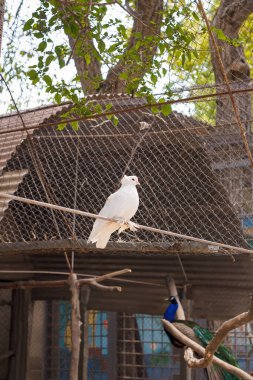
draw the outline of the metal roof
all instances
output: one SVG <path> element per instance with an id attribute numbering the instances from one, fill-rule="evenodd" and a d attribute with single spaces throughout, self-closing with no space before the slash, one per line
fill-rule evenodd
<path id="1" fill-rule="evenodd" d="M 124 243 L 117 243 L 121 253 L 95 252 L 85 250 L 81 252 L 81 248 L 75 252 L 75 272 L 92 275 L 99 275 L 127 268 L 132 269 L 132 272 L 119 277 L 123 280 L 110 280 L 103 284 L 122 286 L 122 293 L 114 292 L 102 292 L 92 289 L 89 308 L 99 310 L 121 311 L 135 313 L 162 314 L 167 303 L 164 299 L 169 296 L 166 281 L 168 275 L 174 278 L 179 289 L 188 284 L 189 290 L 188 295 L 192 300 L 192 316 L 197 318 L 220 319 L 227 318 L 247 310 L 249 294 L 253 287 L 253 278 L 252 274 L 253 264 L 249 255 L 241 254 L 232 256 L 221 254 L 190 254 L 186 252 L 192 250 L 192 244 L 184 244 L 180 246 L 183 253 L 178 254 L 179 246 L 168 248 L 166 254 L 145 252 L 145 253 L 124 252 Z M 5 269 L 68 272 L 63 253 L 63 247 L 57 251 L 55 247 L 58 242 L 45 242 L 41 245 L 37 243 L 21 243 L 18 248 L 13 242 L 0 249 L 0 258 L 1 270 Z M 32 294 L 34 299 L 66 299 L 70 296 L 67 288 L 33 289 Z M 63 278 L 56 275 L 20 273 L 6 274 L 1 273 L 2 282 L 6 279 L 35 279 L 46 280 Z M 195 244 L 195 250 L 206 252 L 206 247 Z M 71 243 L 66 251 L 71 254 Z"/>

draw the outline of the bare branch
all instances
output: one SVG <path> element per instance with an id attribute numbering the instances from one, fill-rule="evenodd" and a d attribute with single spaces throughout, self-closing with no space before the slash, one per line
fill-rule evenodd
<path id="1" fill-rule="evenodd" d="M 198 366 L 205 367 L 211 363 L 215 352 L 219 349 L 218 348 L 227 335 L 230 331 L 243 325 L 250 322 L 253 318 L 253 296 L 251 293 L 250 298 L 250 306 L 248 311 L 241 314 L 233 318 L 226 321 L 219 327 L 210 343 L 207 345 L 205 353 L 204 358 L 198 360 Z"/>
<path id="2" fill-rule="evenodd" d="M 94 280 L 89 283 L 90 286 L 99 289 L 97 290 L 106 291 L 115 291 L 122 292 L 122 288 L 121 287 L 113 286 L 105 286 L 98 283 Z"/>
<path id="3" fill-rule="evenodd" d="M 205 348 L 204 348 L 200 345 L 189 338 L 183 334 L 171 323 L 163 319 L 162 320 L 162 321 L 164 328 L 178 340 L 187 346 L 194 350 L 194 352 L 198 353 L 199 355 L 204 356 L 205 354 Z M 212 363 L 218 365 L 223 368 L 227 371 L 237 376 L 243 380 L 253 380 L 253 377 L 251 376 L 247 373 L 239 368 L 229 364 L 223 361 L 215 356 L 213 356 L 213 358 Z M 190 360 L 186 363 L 191 367 L 194 366 L 195 368 L 195 360 L 194 355 L 188 352 L 185 359 Z"/>
<path id="4" fill-rule="evenodd" d="M 96 282 L 100 282 L 105 280 L 110 279 L 113 277 L 115 277 L 123 274 L 132 272 L 132 270 L 130 269 L 122 269 L 124 270 L 114 271 L 116 272 L 111 272 L 111 273 L 99 276 L 94 279 Z"/>

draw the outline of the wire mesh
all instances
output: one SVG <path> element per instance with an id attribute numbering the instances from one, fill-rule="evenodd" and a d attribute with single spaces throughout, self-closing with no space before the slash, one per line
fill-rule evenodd
<path id="1" fill-rule="evenodd" d="M 172 5 L 171 10 L 176 22 L 180 21 L 189 39 L 189 49 L 180 73 L 175 69 L 183 58 L 183 51 L 171 57 L 169 52 L 164 52 L 164 61 L 169 62 L 170 74 L 167 86 L 173 106 L 173 113 L 167 117 L 150 111 L 144 99 L 125 96 L 94 96 L 86 100 L 91 110 L 99 103 L 103 111 L 116 113 L 118 118 L 117 126 L 104 116 L 80 116 L 77 131 L 69 125 L 63 130 L 56 129 L 61 114 L 50 116 L 62 110 L 62 106 L 43 108 L 22 114 L 24 124 L 18 115 L 3 117 L 0 124 L 0 138 L 5 148 L 1 159 L 3 170 L 1 190 L 7 189 L 27 198 L 60 204 L 68 207 L 97 212 L 101 209 L 108 195 L 117 189 L 123 173 L 138 175 L 142 184 L 139 191 L 141 202 L 135 221 L 150 226 L 200 238 L 228 244 L 238 247 L 247 247 L 242 231 L 245 223 L 252 224 L 252 171 L 250 165 L 250 158 L 245 149 L 246 143 L 252 146 L 251 127 L 252 123 L 251 106 L 252 98 L 248 63 L 252 57 L 248 35 L 252 27 L 246 17 L 240 28 L 240 35 L 243 39 L 246 57 L 242 48 L 235 43 L 238 31 L 222 39 L 217 33 L 221 8 L 215 13 L 215 6 L 210 2 L 204 2 L 205 11 L 212 22 L 214 43 L 209 46 L 208 37 L 210 33 L 199 7 L 190 0 L 180 20 L 176 16 L 176 10 Z M 63 238 L 87 238 L 91 229 L 92 221 L 79 216 L 75 217 L 33 206 L 2 200 L 1 241 L 17 241 L 48 240 Z M 170 238 L 141 231 L 136 233 L 126 232 L 121 236 L 124 241 L 143 241 L 147 242 L 166 241 Z M 217 46 L 221 48 L 225 76 L 217 55 Z M 231 12 L 225 15 L 229 26 L 233 19 Z M 74 121 L 78 115 L 69 113 L 69 118 Z M 240 122 L 246 133 L 240 135 Z M 114 240 L 122 241 L 116 234 Z M 194 62 L 198 68 L 196 73 Z"/>
<path id="2" fill-rule="evenodd" d="M 145 134 L 129 166 L 127 174 L 135 174 L 139 176 L 142 186 L 139 191 L 141 200 L 140 207 L 135 219 L 139 223 L 184 234 L 238 246 L 245 246 L 240 223 L 229 197 L 236 197 L 235 205 L 243 208 L 245 201 L 251 214 L 251 193 L 247 194 L 245 187 L 236 195 L 237 188 L 228 194 L 227 189 L 222 186 L 213 166 L 232 164 L 232 171 L 238 168 L 233 147 L 227 153 L 227 132 L 212 128 L 188 116 L 175 113 L 166 118 L 146 111 L 137 110 L 119 115 L 119 126 L 112 126 L 110 120 L 81 121 L 77 132 L 69 126 L 61 132 L 53 128 L 38 128 L 32 135 L 32 148 L 28 140 L 24 140 L 8 162 L 5 171 L 10 177 L 7 186 L 11 186 L 11 171 L 29 171 L 20 182 L 17 194 L 24 197 L 48 202 L 45 189 L 36 171 L 36 166 L 29 150 L 33 149 L 43 171 L 43 178 L 49 189 L 53 203 L 97 213 L 102 207 L 107 197 L 118 188 L 118 184 L 132 151 L 132 147 L 136 145 L 143 133 L 140 128 L 142 122 L 149 123 L 150 129 Z M 87 238 L 93 222 L 77 215 L 76 217 L 56 213 L 52 219 L 52 211 L 12 201 L 1 224 L 2 241 L 13 241 L 50 240 L 60 238 L 73 238 L 73 224 L 76 237 Z M 122 97 L 108 100 L 100 100 L 99 103 L 104 105 L 113 102 L 116 109 L 145 104 L 143 100 Z M 144 232 L 135 234 L 127 232 L 124 236 L 124 240 L 141 241 L 165 241 L 164 237 Z M 240 157 L 245 157 L 243 146 L 235 133 L 237 151 Z M 223 140 L 225 147 L 220 145 Z"/>

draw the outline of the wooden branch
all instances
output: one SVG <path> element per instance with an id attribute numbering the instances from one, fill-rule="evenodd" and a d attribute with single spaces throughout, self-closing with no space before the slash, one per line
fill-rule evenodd
<path id="1" fill-rule="evenodd" d="M 109 218 L 99 215 L 92 213 L 74 209 L 61 206 L 54 204 L 38 201 L 17 196 L 6 193 L 0 193 L 0 198 L 11 199 L 22 202 L 28 204 L 32 204 L 43 207 L 60 211 L 67 212 L 72 214 L 79 215 L 96 219 L 117 222 L 121 222 L 120 220 L 113 218 Z M 156 233 L 163 235 L 176 237 L 196 242 L 203 243 L 221 248 L 225 248 L 227 249 L 234 250 L 237 252 L 249 253 L 252 254 L 252 249 L 248 249 L 229 245 L 224 243 L 216 242 L 187 235 L 177 233 L 170 231 L 160 229 L 139 224 L 135 223 L 136 228 Z"/>
<path id="2" fill-rule="evenodd" d="M 194 350 L 194 352 L 198 353 L 199 355 L 204 356 L 205 352 L 205 348 L 204 348 L 183 334 L 171 323 L 163 319 L 162 318 L 162 322 L 165 329 L 170 333 L 178 340 L 187 346 Z M 212 363 L 218 365 L 223 368 L 227 371 L 237 376 L 243 380 L 253 380 L 253 377 L 251 376 L 247 373 L 239 368 L 229 364 L 223 361 L 215 356 L 213 356 L 213 358 Z M 186 357 L 187 361 L 189 357 L 189 363 L 187 363 L 191 368 L 192 359 L 194 363 L 194 359 L 195 360 L 188 352 L 188 357 L 186 354 Z"/>
<path id="3" fill-rule="evenodd" d="M 250 296 L 250 306 L 248 311 L 238 315 L 235 317 L 224 322 L 218 329 L 215 334 L 213 338 L 207 346 L 205 350 L 205 356 L 201 359 L 196 359 L 194 366 L 203 368 L 208 366 L 212 361 L 214 355 L 225 338 L 230 331 L 243 325 L 250 322 L 253 318 L 253 293 Z"/>
<path id="4" fill-rule="evenodd" d="M 16 282 L 0 284 L 0 289 L 24 289 L 39 288 L 62 287 L 69 285 L 69 279 L 67 280 L 62 280 L 40 281 L 31 280 L 29 281 L 16 281 Z M 115 277 L 123 274 L 131 272 L 131 269 L 124 269 L 118 271 L 112 272 L 104 275 L 77 280 L 76 278 L 76 282 L 79 287 L 83 285 L 88 286 L 90 285 L 104 291 L 108 290 L 109 291 L 113 291 L 115 290 L 121 292 L 122 288 L 121 287 L 107 286 L 103 286 L 98 283 Z"/>
<path id="5" fill-rule="evenodd" d="M 70 376 L 70 380 L 77 380 L 78 378 L 79 359 L 80 353 L 81 331 L 81 321 L 80 310 L 79 291 L 79 287 L 76 274 L 70 274 L 68 281 L 70 286 L 71 298 L 71 305 L 72 309 L 71 314 L 71 338 L 72 346 L 71 353 Z"/>
<path id="6" fill-rule="evenodd" d="M 90 282 L 89 286 L 96 288 L 99 290 L 104 291 L 115 291 L 122 292 L 122 288 L 121 287 L 113 286 L 105 286 L 98 283 L 95 280 Z"/>
<path id="7" fill-rule="evenodd" d="M 94 280 L 97 282 L 100 282 L 123 274 L 132 272 L 132 270 L 130 269 L 124 269 L 122 270 L 121 270 L 113 272 L 103 275 L 97 277 L 96 276 Z"/>

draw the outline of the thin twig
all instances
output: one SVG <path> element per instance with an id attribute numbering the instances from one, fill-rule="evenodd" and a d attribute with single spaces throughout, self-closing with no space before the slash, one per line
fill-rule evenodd
<path id="1" fill-rule="evenodd" d="M 106 217 L 92 213 L 79 210 L 76 210 L 57 205 L 51 204 L 44 202 L 36 201 L 32 199 L 29 199 L 5 193 L 0 193 L 0 197 L 16 200 L 24 203 L 31 204 L 47 208 L 51 208 L 57 210 L 79 215 L 92 218 L 115 222 L 123 222 L 120 220 Z M 219 242 L 216 242 L 191 236 L 186 235 L 173 232 L 143 225 L 135 223 L 136 228 L 164 235 L 176 237 L 205 244 L 212 245 L 216 246 L 220 248 L 221 247 L 239 252 L 248 253 L 252 254 L 253 251 L 249 249 L 233 246 Z"/>

